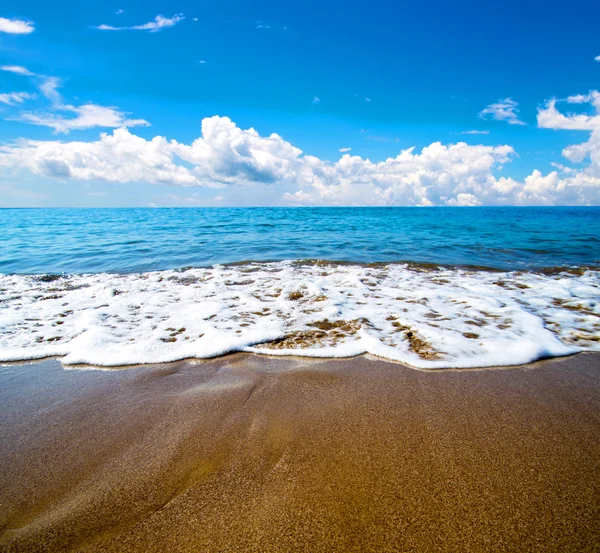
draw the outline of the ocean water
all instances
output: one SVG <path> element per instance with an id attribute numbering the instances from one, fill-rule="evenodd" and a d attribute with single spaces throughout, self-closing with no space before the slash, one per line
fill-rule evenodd
<path id="1" fill-rule="evenodd" d="M 0 362 L 60 356 L 64 364 L 110 366 L 212 357 L 236 351 L 250 351 L 264 354 L 345 357 L 367 353 L 420 368 L 470 367 L 519 364 L 584 351 L 600 351 L 600 208 L 431 208 L 71 209 L 0 209 Z"/>

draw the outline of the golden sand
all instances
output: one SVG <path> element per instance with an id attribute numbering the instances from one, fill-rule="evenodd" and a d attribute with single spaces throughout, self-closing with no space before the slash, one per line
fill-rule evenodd
<path id="1" fill-rule="evenodd" d="M 64 370 L 57 361 L 0 368 L 0 551 L 150 551 L 165 552 L 287 551 L 328 552 L 376 551 L 455 552 L 600 551 L 600 355 L 585 355 L 506 370 L 424 372 L 364 357 L 347 360 L 281 359 L 238 354 L 206 362 L 188 362 L 106 371 Z"/>

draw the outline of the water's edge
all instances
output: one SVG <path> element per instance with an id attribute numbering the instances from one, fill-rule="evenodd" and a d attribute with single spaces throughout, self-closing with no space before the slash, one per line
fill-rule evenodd
<path id="1" fill-rule="evenodd" d="M 554 269 L 543 272 L 507 272 L 431 266 L 427 264 L 354 264 L 314 261 L 293 261 L 270 263 L 253 263 L 145 273 L 56 276 L 0 275 L 0 363 L 57 356 L 67 365 L 117 366 L 212 358 L 234 352 L 311 357 L 351 357 L 366 353 L 421 369 L 463 368 L 518 365 L 584 351 L 600 351 L 600 272 L 590 268 Z"/>

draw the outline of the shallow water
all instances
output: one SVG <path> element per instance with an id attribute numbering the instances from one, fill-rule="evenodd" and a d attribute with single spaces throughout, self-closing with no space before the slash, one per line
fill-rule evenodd
<path id="1" fill-rule="evenodd" d="M 346 357 L 367 353 L 424 368 L 465 367 L 520 364 L 544 358 L 600 349 L 600 272 L 590 270 L 579 273 L 540 274 L 529 272 L 496 272 L 450 268 L 430 269 L 397 264 L 371 266 L 327 263 L 277 262 L 146 273 L 81 275 L 55 278 L 18 275 L 0 276 L 0 362 L 62 355 L 64 364 L 116 365 L 164 362 L 188 358 L 209 358 L 237 351 L 287 355 Z"/>
<path id="2" fill-rule="evenodd" d="M 600 351 L 600 209 L 596 208 L 397 208 L 258 209 L 0 210 L 4 240 L 0 280 L 0 362 L 61 356 L 64 363 L 109 366 L 213 357 L 236 351 L 315 357 L 347 357 L 366 353 L 424 368 L 468 367 L 518 364 L 585 351 Z"/>

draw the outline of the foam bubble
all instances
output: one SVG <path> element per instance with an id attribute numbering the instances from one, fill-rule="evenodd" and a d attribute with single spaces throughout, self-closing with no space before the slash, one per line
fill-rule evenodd
<path id="1" fill-rule="evenodd" d="M 582 351 L 600 351 L 600 314 L 598 270 L 574 274 L 501 273 L 460 269 L 425 269 L 401 264 L 373 266 L 280 262 L 134 274 L 75 275 L 57 278 L 16 275 L 0 275 L 0 362 L 60 356 L 64 364 L 86 364 L 105 366 L 166 362 L 188 358 L 210 358 L 239 350 L 272 355 L 297 355 L 317 357 L 345 357 L 368 353 L 421 368 L 478 367 L 527 363 L 542 358 L 566 355 Z"/>

